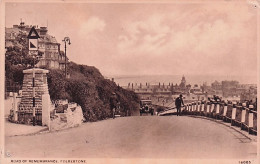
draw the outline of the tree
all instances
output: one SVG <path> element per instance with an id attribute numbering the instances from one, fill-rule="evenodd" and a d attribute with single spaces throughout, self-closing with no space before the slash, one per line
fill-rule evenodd
<path id="1" fill-rule="evenodd" d="M 41 56 L 42 56 L 43 52 L 38 51 L 38 53 L 36 57 L 35 58 L 31 55 L 29 55 L 28 43 L 27 34 L 20 31 L 16 38 L 15 39 L 11 41 L 11 46 L 7 47 L 6 46 L 5 61 L 5 65 L 6 91 L 8 86 L 9 88 L 10 86 L 11 85 L 16 84 L 20 85 L 17 87 L 21 88 L 23 77 L 23 72 L 21 72 L 25 69 L 32 68 L 34 64 L 38 63 Z"/>

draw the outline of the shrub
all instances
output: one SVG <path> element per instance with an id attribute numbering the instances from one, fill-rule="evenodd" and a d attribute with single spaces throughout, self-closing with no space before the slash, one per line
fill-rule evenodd
<path id="1" fill-rule="evenodd" d="M 120 108 L 122 115 L 134 113 L 132 111 L 138 110 L 138 104 L 139 100 L 137 95 L 133 91 L 128 91 L 118 86 L 113 82 L 109 80 L 104 78 L 101 74 L 95 67 L 91 67 L 84 65 L 78 65 L 74 63 L 68 63 L 68 69 L 72 77 L 67 79 L 64 76 L 64 72 L 60 70 L 50 70 L 48 77 L 49 92 L 52 100 L 63 99 L 67 99 L 71 102 L 75 102 L 81 106 L 83 111 L 84 116 L 87 121 L 94 121 L 106 119 L 111 117 L 111 112 L 109 106 L 109 100 L 112 92 L 115 92 L 117 94 L 117 98 L 120 103 L 121 108 Z"/>

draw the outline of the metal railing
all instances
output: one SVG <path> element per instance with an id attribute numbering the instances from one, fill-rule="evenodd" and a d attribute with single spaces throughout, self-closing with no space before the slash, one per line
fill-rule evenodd
<path id="1" fill-rule="evenodd" d="M 184 106 L 181 111 L 183 115 L 195 115 L 209 117 L 217 120 L 221 120 L 225 122 L 231 123 L 231 126 L 236 126 L 241 128 L 241 130 L 247 130 L 249 134 L 253 134 L 257 135 L 257 112 L 256 108 L 252 105 L 247 105 L 244 103 L 240 104 L 232 103 L 217 102 L 201 101 L 197 101 L 195 102 L 189 103 Z"/>

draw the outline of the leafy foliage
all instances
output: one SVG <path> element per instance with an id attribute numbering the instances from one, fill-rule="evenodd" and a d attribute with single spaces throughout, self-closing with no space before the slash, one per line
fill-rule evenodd
<path id="1" fill-rule="evenodd" d="M 67 99 L 71 102 L 75 102 L 81 105 L 86 121 L 93 121 L 102 120 L 111 117 L 111 111 L 109 107 L 109 99 L 113 91 L 117 94 L 117 98 L 120 103 L 120 111 L 122 116 L 130 115 L 138 109 L 138 104 L 139 100 L 137 96 L 134 92 L 126 90 L 118 86 L 113 82 L 109 80 L 104 78 L 98 70 L 94 67 L 83 65 L 78 65 L 72 62 L 68 64 L 68 69 L 71 76 L 70 78 L 64 78 L 64 72 L 60 70 L 50 70 L 48 77 L 49 92 L 52 100 L 63 99 Z"/>
<path id="2" fill-rule="evenodd" d="M 94 67 L 83 65 L 79 65 L 75 63 L 71 62 L 68 65 L 68 71 L 70 74 L 70 78 L 64 78 L 64 71 L 52 69 L 48 75 L 48 80 L 49 92 L 52 100 L 67 99 L 71 102 L 75 102 L 79 104 L 82 108 L 84 116 L 87 121 L 95 121 L 105 119 L 111 117 L 111 111 L 109 105 L 109 99 L 113 91 L 117 94 L 117 98 L 120 103 L 121 108 L 120 109 L 122 115 L 130 115 L 136 110 L 138 110 L 138 98 L 134 92 L 126 90 L 118 86 L 113 82 L 103 77 L 99 70 Z M 23 69 L 33 68 L 33 64 L 37 64 L 40 60 L 28 54 L 28 42 L 24 33 L 20 32 L 17 36 L 15 40 L 12 41 L 12 46 L 8 47 L 5 56 L 5 72 L 6 82 L 9 84 L 17 84 L 21 88 L 23 80 Z M 42 56 L 42 52 L 38 52 L 38 56 Z"/>
<path id="3" fill-rule="evenodd" d="M 10 41 L 12 46 L 6 47 L 7 49 L 5 54 L 5 58 L 7 62 L 8 61 L 13 65 L 21 65 L 27 68 L 33 67 L 33 64 L 37 64 L 39 61 L 39 56 L 40 58 L 43 54 L 44 53 L 40 51 L 39 50 L 37 55 L 35 58 L 31 55 L 29 54 L 28 41 L 26 34 L 20 31 L 14 40 Z"/>

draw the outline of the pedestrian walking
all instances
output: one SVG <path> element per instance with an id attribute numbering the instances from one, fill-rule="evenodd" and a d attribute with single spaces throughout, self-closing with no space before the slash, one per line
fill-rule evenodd
<path id="1" fill-rule="evenodd" d="M 112 92 L 112 94 L 110 98 L 110 109 L 112 114 L 112 118 L 115 119 L 115 115 L 117 104 L 117 100 L 115 92 Z"/>
<path id="2" fill-rule="evenodd" d="M 181 115 L 181 105 L 185 106 L 184 105 L 182 97 L 182 94 L 180 94 L 180 96 L 175 99 L 175 105 L 177 109 L 177 116 Z"/>

